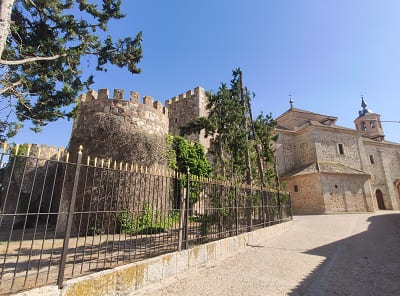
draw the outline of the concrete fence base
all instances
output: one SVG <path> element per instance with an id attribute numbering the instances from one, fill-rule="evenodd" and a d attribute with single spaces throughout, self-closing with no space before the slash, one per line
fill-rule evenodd
<path id="1" fill-rule="evenodd" d="M 210 261 L 223 258 L 234 254 L 249 245 L 264 241 L 286 231 L 292 225 L 293 221 L 289 221 L 236 236 L 197 246 L 190 249 L 166 254 L 156 257 L 106 270 L 66 281 L 63 288 L 59 290 L 57 286 L 46 286 L 23 292 L 15 295 L 21 296 L 48 295 L 71 296 L 84 296 L 88 295 L 93 296 L 100 295 L 104 296 L 119 295 L 129 295 L 134 291 L 150 284 L 157 283 L 164 279 L 174 276 L 187 270 L 199 267 Z"/>

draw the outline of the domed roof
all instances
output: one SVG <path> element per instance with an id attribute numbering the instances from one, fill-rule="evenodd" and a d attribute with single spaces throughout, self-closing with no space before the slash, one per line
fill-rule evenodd
<path id="1" fill-rule="evenodd" d="M 361 105 L 362 109 L 360 109 L 359 113 L 359 117 L 361 117 L 367 114 L 369 114 L 373 113 L 372 110 L 368 109 L 367 110 L 367 105 L 362 95 L 362 100 Z"/>

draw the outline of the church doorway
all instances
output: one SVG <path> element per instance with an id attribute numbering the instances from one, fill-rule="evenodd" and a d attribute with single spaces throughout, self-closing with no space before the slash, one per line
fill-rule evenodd
<path id="1" fill-rule="evenodd" d="M 378 208 L 381 210 L 385 210 L 384 200 L 383 199 L 383 195 L 381 191 L 382 190 L 377 189 L 376 192 L 376 197 L 378 205 Z"/>

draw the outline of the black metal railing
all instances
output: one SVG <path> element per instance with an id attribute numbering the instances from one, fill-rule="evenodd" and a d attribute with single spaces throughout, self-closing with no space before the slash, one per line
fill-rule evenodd
<path id="1" fill-rule="evenodd" d="M 8 148 L 4 146 L 0 155 L 0 294 L 7 294 L 43 285 L 57 283 L 60 288 L 66 279 L 169 252 L 185 249 L 195 245 L 232 236 L 292 219 L 289 194 L 233 182 L 217 181 L 163 169 L 138 167 L 136 165 L 89 158 L 82 160 L 82 153 L 78 153 L 76 161 L 70 162 L 68 153 L 62 151 L 45 153 L 35 146 Z"/>

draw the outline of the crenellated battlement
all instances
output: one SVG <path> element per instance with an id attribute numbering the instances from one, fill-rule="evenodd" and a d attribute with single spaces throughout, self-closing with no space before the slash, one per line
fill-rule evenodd
<path id="1" fill-rule="evenodd" d="M 168 107 L 169 117 L 169 133 L 176 135 L 180 134 L 180 128 L 185 125 L 195 120 L 199 117 L 207 116 L 208 112 L 207 108 L 208 99 L 205 92 L 204 88 L 200 86 L 195 88 L 187 91 L 186 92 L 165 101 L 165 105 Z M 202 131 L 198 134 L 194 133 L 190 135 L 186 135 L 185 138 L 191 141 L 197 141 L 201 143 L 207 150 L 210 145 L 210 138 L 205 138 L 204 131 Z"/>
<path id="2" fill-rule="evenodd" d="M 25 152 L 30 154 L 25 156 L 27 156 L 34 157 L 42 159 L 51 159 L 53 160 L 58 159 L 62 159 L 66 153 L 66 148 L 64 147 L 49 146 L 45 144 L 31 144 L 29 148 L 29 149 Z"/>
<path id="3" fill-rule="evenodd" d="M 197 99 L 202 96 L 205 92 L 204 93 L 204 88 L 200 86 L 199 86 L 195 88 L 172 98 L 168 100 L 164 101 L 166 105 L 170 105 L 177 102 L 184 100 L 188 100 L 197 98 Z"/>
<path id="4" fill-rule="evenodd" d="M 127 100 L 125 97 L 124 90 L 119 89 L 115 89 L 111 97 L 109 89 L 100 89 L 97 91 L 91 90 L 79 97 L 79 109 L 78 116 L 74 121 L 69 147 L 76 152 L 80 143 L 86 147 L 85 152 L 91 155 L 97 155 L 105 157 L 110 157 L 120 161 L 124 160 L 136 161 L 141 164 L 150 166 L 154 163 L 161 163 L 161 154 L 163 157 L 164 150 L 158 154 L 152 150 L 162 146 L 165 140 L 165 136 L 169 130 L 169 115 L 168 108 L 164 107 L 160 101 L 156 101 L 150 96 L 145 96 L 141 97 L 140 93 L 131 91 Z M 140 159 L 149 153 L 145 159 Z"/>
<path id="5" fill-rule="evenodd" d="M 97 93 L 95 90 L 90 90 L 85 94 L 81 94 L 79 98 L 80 102 L 88 104 L 90 102 L 100 105 L 110 106 L 120 108 L 134 108 L 138 109 L 143 108 L 148 111 L 152 111 L 154 109 L 158 111 L 168 117 L 168 109 L 162 105 L 161 101 L 156 101 L 150 96 L 144 96 L 141 103 L 140 97 L 140 93 L 134 91 L 130 91 L 129 100 L 125 100 L 124 95 L 124 90 L 118 89 L 114 89 L 113 95 L 114 96 L 110 97 L 110 93 L 108 89 L 99 89 Z M 112 111 L 116 111 L 118 110 L 113 110 L 109 109 Z M 106 108 L 108 113 L 108 108 Z"/>

